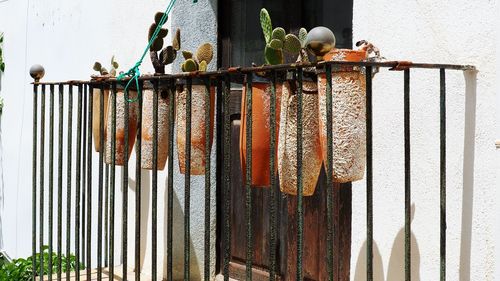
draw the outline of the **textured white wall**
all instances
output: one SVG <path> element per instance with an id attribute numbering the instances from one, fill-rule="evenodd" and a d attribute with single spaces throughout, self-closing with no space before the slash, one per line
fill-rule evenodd
<path id="1" fill-rule="evenodd" d="M 43 81 L 62 81 L 72 79 L 86 79 L 93 73 L 92 66 L 94 61 L 99 60 L 106 66 L 113 53 L 121 66 L 119 70 L 126 70 L 134 64 L 141 54 L 147 42 L 147 32 L 155 12 L 165 9 L 168 1 L 153 0 L 141 1 L 71 1 L 53 0 L 47 1 L 10 0 L 0 3 L 0 31 L 5 33 L 4 53 L 6 71 L 2 78 L 1 94 L 5 99 L 5 106 L 2 118 L 1 148 L 4 194 L 4 207 L 2 213 L 2 232 L 4 236 L 4 248 L 11 257 L 24 257 L 31 254 L 31 226 L 32 90 L 29 84 L 32 80 L 28 73 L 30 66 L 36 63 L 42 64 L 46 71 Z M 197 276 L 203 272 L 203 224 L 204 220 L 202 199 L 204 180 L 194 179 L 192 185 L 192 215 L 191 219 L 192 275 Z M 147 274 L 151 268 L 151 172 L 143 170 L 141 226 L 142 239 L 141 246 L 142 271 Z M 174 203 L 174 255 L 177 277 L 182 276 L 183 256 L 183 177 L 178 176 L 177 160 L 175 156 L 176 185 Z M 167 171 L 161 171 L 158 180 L 158 266 L 160 274 L 166 271 L 166 233 Z M 133 266 L 135 201 L 135 152 L 130 159 L 129 181 L 128 244 L 129 266 Z M 117 184 L 116 193 L 116 239 L 115 264 L 121 263 L 121 186 Z M 203 0 L 193 7 L 205 16 L 205 20 L 215 23 L 215 13 L 216 9 Z M 212 209 L 212 253 L 215 254 L 215 200 Z M 148 53 L 141 68 L 142 73 L 153 72 Z M 97 189 L 94 189 L 93 208 L 94 225 L 97 220 Z M 93 253 L 95 257 L 97 227 L 93 227 Z M 175 4 L 180 7 L 193 4 L 190 0 L 183 0 Z M 117 183 L 121 182 L 121 169 L 117 168 Z M 97 155 L 94 154 L 93 168 L 97 168 Z M 175 29 L 170 20 L 167 24 L 171 32 Z M 184 31 L 197 30 L 195 24 Z M 215 38 L 215 24 L 210 34 Z M 97 186 L 96 173 L 93 186 Z M 48 154 L 48 144 L 46 144 L 46 157 Z M 57 169 L 57 154 L 54 162 Z M 216 198 L 214 187 L 212 198 Z M 64 105 L 67 110 L 67 97 Z M 65 183 L 66 173 L 63 177 Z"/>
<path id="2" fill-rule="evenodd" d="M 495 76 L 497 69 L 495 50 L 495 1 L 432 1 L 428 0 L 406 1 L 377 0 L 373 1 L 354 1 L 353 39 L 367 39 L 379 47 L 386 58 L 408 60 L 420 62 L 472 64 L 478 68 L 476 92 L 474 74 L 454 71 L 447 71 L 447 214 L 448 218 L 447 263 L 447 280 L 494 280 L 494 263 L 495 229 L 495 192 L 499 185 L 499 156 L 494 147 L 494 140 L 498 135 L 495 126 L 498 101 L 495 97 Z M 389 280 L 403 280 L 404 222 L 403 73 L 383 71 L 374 79 L 374 208 L 375 272 Z M 412 268 L 414 280 L 438 280 L 439 276 L 439 71 L 417 70 L 411 72 L 411 115 L 412 203 L 415 211 L 412 226 Z M 365 239 L 365 184 L 360 182 L 353 185 L 353 255 L 352 260 L 354 280 L 363 280 L 364 264 L 358 257 Z"/>

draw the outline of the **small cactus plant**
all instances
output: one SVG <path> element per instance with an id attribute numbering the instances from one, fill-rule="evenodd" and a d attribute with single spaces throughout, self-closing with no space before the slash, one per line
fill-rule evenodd
<path id="1" fill-rule="evenodd" d="M 287 34 L 283 28 L 279 27 L 273 29 L 271 19 L 267 10 L 263 8 L 260 13 L 260 21 L 264 36 L 266 44 L 264 54 L 266 64 L 275 65 L 284 63 L 284 56 L 283 51 L 284 51 L 292 55 L 298 55 L 301 49 L 301 42 L 298 37 L 293 34 Z"/>
<path id="2" fill-rule="evenodd" d="M 177 53 L 180 49 L 181 44 L 180 33 L 180 29 L 177 29 L 175 34 L 172 40 L 172 45 L 167 46 L 163 49 L 164 43 L 164 39 L 168 33 L 168 29 L 164 28 L 161 28 L 156 38 L 153 42 L 150 47 L 150 57 L 154 68 L 156 73 L 163 74 L 165 73 L 165 66 L 172 63 L 175 59 L 177 57 Z M 163 12 L 156 13 L 154 18 L 155 22 L 151 24 L 148 34 L 148 41 L 150 41 L 159 24 L 164 14 Z"/>
<path id="3" fill-rule="evenodd" d="M 189 51 L 182 51 L 183 56 L 185 60 L 181 65 L 182 72 L 203 71 L 207 71 L 208 64 L 212 61 L 213 57 L 213 46 L 209 43 L 204 43 L 199 47 L 194 55 Z"/>
<path id="4" fill-rule="evenodd" d="M 111 75 L 109 76 L 115 77 L 116 76 L 116 72 L 119 66 L 118 61 L 117 63 L 114 56 L 112 56 L 111 60 L 111 64 L 110 71 L 108 71 L 105 67 L 104 68 L 100 62 L 95 62 L 93 68 L 95 71 L 99 72 L 101 76 L 106 76 Z"/>

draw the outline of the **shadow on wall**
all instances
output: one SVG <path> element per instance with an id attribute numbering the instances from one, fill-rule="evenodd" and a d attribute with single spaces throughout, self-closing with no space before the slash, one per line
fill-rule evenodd
<path id="1" fill-rule="evenodd" d="M 142 238 L 140 242 L 140 266 L 142 272 L 144 264 L 145 259 L 147 243 L 148 232 L 148 227 L 150 199 L 151 176 L 149 171 L 141 169 L 141 196 L 140 229 L 140 234 Z M 136 192 L 135 187 L 136 183 L 133 179 L 129 178 L 129 189 L 134 192 Z M 131 198 L 129 194 L 129 203 L 131 200 L 135 200 L 135 196 Z M 135 218 L 130 218 L 129 216 L 129 221 L 135 221 Z M 129 263 L 128 266 L 133 268 L 134 264 Z M 135 227 L 134 232 L 135 234 Z"/>
<path id="2" fill-rule="evenodd" d="M 173 194 L 173 236 L 172 240 L 173 262 L 173 280 L 183 280 L 184 274 L 184 213 L 178 197 L 174 190 Z M 168 177 L 164 187 L 164 200 L 165 204 L 164 211 L 164 221 L 163 225 L 164 233 L 163 240 L 164 238 L 163 265 L 163 275 L 166 280 L 168 267 L 167 264 L 167 258 L 168 254 L 167 247 L 168 239 L 167 235 L 168 201 Z M 201 277 L 197 257 L 194 251 L 194 247 L 191 237 L 189 241 L 190 245 L 190 280 L 201 280 Z M 170 161 L 174 157 L 169 157 L 167 161 Z"/>
<path id="3" fill-rule="evenodd" d="M 401 280 L 405 280 L 404 252 L 405 246 L 405 228 L 403 226 L 395 237 L 390 257 L 387 273 L 387 281 Z M 417 240 L 413 232 L 411 232 L 410 244 L 411 246 L 411 280 L 420 281 L 420 254 Z M 373 276 L 375 281 L 384 281 L 384 273 L 383 262 L 376 242 L 373 241 Z M 360 250 L 356 266 L 355 276 L 354 281 L 362 281 L 366 280 L 366 240 Z M 411 211 L 411 221 L 413 221 L 415 210 L 415 204 L 412 204 Z"/>
<path id="4" fill-rule="evenodd" d="M 477 71 L 473 71 L 464 71 L 465 83 L 466 87 L 465 94 L 464 135 L 463 177 L 462 200 L 461 244 L 460 249 L 460 266 L 459 279 L 463 281 L 470 281 L 471 245 L 473 209 L 474 177 L 474 162 L 476 115 L 476 107 Z"/>

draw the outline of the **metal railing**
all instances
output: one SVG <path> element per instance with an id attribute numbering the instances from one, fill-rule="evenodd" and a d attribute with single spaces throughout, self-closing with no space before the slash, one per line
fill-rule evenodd
<path id="1" fill-rule="evenodd" d="M 210 280 L 210 260 L 214 255 L 211 251 L 210 218 L 211 186 L 210 175 L 213 168 L 221 171 L 218 184 L 225 199 L 223 203 L 222 236 L 225 240 L 220 270 L 225 280 L 230 280 L 231 224 L 230 132 L 230 115 L 225 113 L 229 107 L 231 82 L 244 80 L 247 128 L 246 137 L 245 201 L 246 241 L 246 280 L 252 280 L 253 240 L 251 179 L 252 175 L 252 75 L 266 71 L 271 77 L 270 151 L 276 150 L 276 76 L 281 73 L 294 73 L 297 81 L 297 179 L 297 239 L 296 280 L 303 280 L 303 246 L 304 232 L 302 169 L 302 136 L 303 70 L 310 67 L 326 71 L 326 91 L 328 156 L 325 160 L 327 169 L 327 186 L 333 186 L 332 169 L 333 158 L 332 125 L 332 68 L 347 66 L 363 67 L 366 72 L 366 184 L 367 263 L 366 280 L 373 280 L 373 181 L 372 136 L 372 70 L 377 67 L 404 71 L 405 244 L 405 278 L 410 281 L 410 232 L 410 190 L 410 73 L 412 68 L 440 69 L 440 256 L 441 280 L 445 280 L 446 262 L 446 70 L 473 70 L 473 65 L 423 64 L 396 61 L 384 62 L 348 62 L 333 61 L 316 64 L 297 64 L 229 69 L 216 71 L 140 77 L 140 88 L 146 83 L 153 84 L 153 158 L 152 181 L 151 266 L 152 280 L 158 280 L 158 229 L 158 98 L 168 98 L 168 133 L 167 230 L 167 280 L 173 280 L 173 218 L 174 166 L 172 159 L 174 151 L 174 108 L 177 85 L 186 85 L 186 140 L 191 140 L 192 131 L 191 124 L 192 109 L 191 96 L 193 79 L 201 79 L 205 86 L 205 101 L 210 101 L 210 87 L 216 87 L 216 117 L 218 129 L 216 139 L 222 149 L 217 151 L 223 164 L 216 167 L 210 167 L 211 142 L 205 144 L 205 230 L 204 280 Z M 33 117 L 32 223 L 33 253 L 42 252 L 42 247 L 47 241 L 50 252 L 63 253 L 62 242 L 65 238 L 66 256 L 73 252 L 86 266 L 86 275 L 65 273 L 67 279 L 91 280 L 93 258 L 97 261 L 97 280 L 103 279 L 103 267 L 109 268 L 109 276 L 115 276 L 115 242 L 117 235 L 121 235 L 121 248 L 123 265 L 122 280 L 127 280 L 128 218 L 129 151 L 125 149 L 123 172 L 120 182 L 123 187 L 122 234 L 115 233 L 116 159 L 116 137 L 111 139 L 111 164 L 105 164 L 104 157 L 104 91 L 109 88 L 111 108 L 111 135 L 116 136 L 117 103 L 116 96 L 124 81 L 108 78 L 88 81 L 75 81 L 52 83 L 34 82 Z M 143 97 L 138 94 L 135 177 L 135 233 L 134 268 L 140 268 L 141 237 L 141 131 Z M 277 238 L 276 204 L 278 193 L 275 153 L 270 153 L 270 235 L 270 255 L 269 280 L 277 280 L 276 256 Z M 190 252 L 191 145 L 186 145 L 185 149 L 184 262 L 184 280 L 190 280 Z M 334 226 L 332 213 L 334 201 L 332 188 L 327 188 L 328 237 L 327 256 L 328 280 L 337 280 L 332 269 L 336 251 L 333 247 Z M 94 106 L 93 89 L 99 89 L 100 127 L 100 152 L 92 152 L 93 110 Z M 42 271 L 33 273 L 33 278 L 52 280 L 52 261 L 49 257 L 49 274 L 44 277 L 43 266 L 37 267 Z M 48 155 L 45 154 L 46 132 L 46 103 L 47 89 L 49 98 L 48 123 Z M 63 188 L 67 190 L 65 235 L 63 231 Z M 92 252 L 92 230 L 97 226 L 97 253 Z M 205 123 L 210 124 L 210 102 L 205 102 Z M 124 133 L 125 148 L 129 145 L 129 124 L 125 122 Z M 57 265 L 57 281 L 63 277 L 60 258 Z M 76 120 L 73 120 L 74 93 L 76 89 Z M 210 126 L 204 126 L 206 140 L 211 137 Z M 125 120 L 129 118 L 128 107 L 133 103 L 125 102 Z M 97 192 L 98 206 L 92 204 L 92 195 Z M 58 115 L 58 128 L 56 133 L 54 126 L 54 115 Z M 93 208 L 97 208 L 98 218 L 91 217 Z M 140 270 L 135 270 L 135 280 L 141 279 Z M 98 157 L 98 167 L 93 167 L 93 157 Z M 54 155 L 57 154 L 57 170 L 54 170 Z M 48 209 L 48 226 L 44 223 L 46 219 L 45 209 Z M 44 206 L 47 189 L 49 206 Z M 98 178 L 98 186 L 93 185 L 94 178 Z M 54 234 L 54 218 L 56 218 L 56 230 Z M 161 90 L 167 91 L 166 97 L 162 95 Z M 58 146 L 54 148 L 55 136 Z M 72 146 L 75 137 L 76 149 Z M 48 171 L 45 169 L 48 156 Z M 66 149 L 66 160 L 62 150 Z M 48 227 L 48 238 L 44 235 Z M 48 184 L 43 180 L 48 176 Z M 126 90 L 125 99 L 129 98 Z M 78 262 L 76 271 L 80 270 Z"/>

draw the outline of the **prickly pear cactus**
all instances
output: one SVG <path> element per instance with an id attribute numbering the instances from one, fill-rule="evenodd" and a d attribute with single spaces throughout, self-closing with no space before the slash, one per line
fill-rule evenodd
<path id="1" fill-rule="evenodd" d="M 116 61 L 114 56 L 112 56 L 111 60 L 111 64 L 110 71 L 108 71 L 105 67 L 104 68 L 100 62 L 95 62 L 93 66 L 93 70 L 97 71 L 102 76 L 110 75 L 110 76 L 114 77 L 116 76 L 116 72 L 119 66 L 118 62 Z"/>
<path id="2" fill-rule="evenodd" d="M 183 72 L 202 71 L 207 71 L 208 65 L 213 59 L 213 46 L 209 43 L 204 43 L 199 47 L 194 55 L 192 52 L 184 50 L 183 49 L 182 54 L 185 60 L 181 65 L 181 69 Z"/>
<path id="3" fill-rule="evenodd" d="M 168 29 L 164 28 L 161 28 L 158 33 L 156 38 L 152 43 L 150 49 L 150 57 L 154 68 L 156 73 L 165 74 L 165 66 L 172 63 L 175 59 L 180 48 L 180 29 L 177 29 L 172 41 L 172 45 L 163 48 L 164 44 L 164 39 L 168 34 Z M 166 21 L 162 22 L 161 20 L 165 14 L 161 12 L 157 12 L 154 17 L 154 21 L 151 25 L 148 32 L 148 41 L 152 41 L 151 40 L 156 30 L 160 24 L 164 24 Z"/>
<path id="4" fill-rule="evenodd" d="M 298 37 L 292 34 L 286 34 L 286 31 L 281 27 L 272 28 L 271 19 L 269 14 L 267 10 L 263 8 L 260 13 L 260 21 L 266 43 L 264 51 L 264 55 L 266 64 L 276 65 L 277 64 L 284 64 L 284 57 L 283 50 L 293 55 L 297 55 L 300 51 L 301 47 L 301 42 Z"/>

